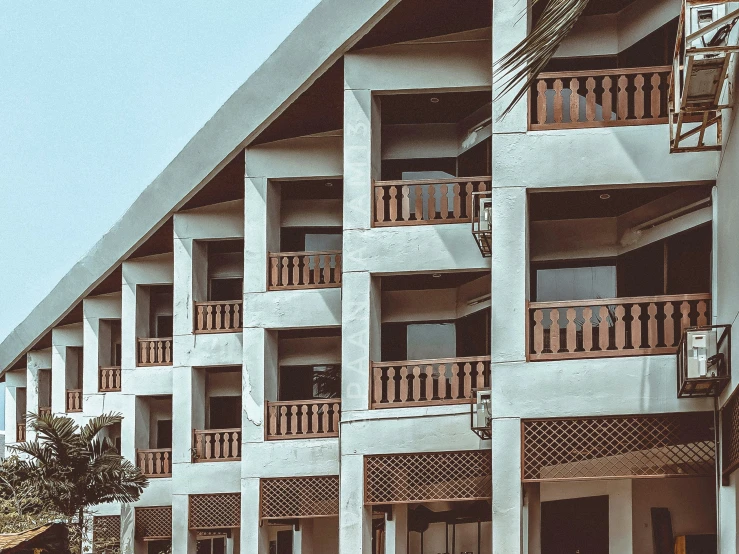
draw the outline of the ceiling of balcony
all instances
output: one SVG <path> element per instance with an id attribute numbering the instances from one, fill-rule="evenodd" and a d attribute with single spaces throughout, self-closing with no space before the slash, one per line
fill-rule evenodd
<path id="1" fill-rule="evenodd" d="M 387 95 L 381 97 L 382 125 L 405 124 L 457 123 L 487 104 L 491 103 L 491 91 L 476 91 L 474 92 L 461 92 Z"/>
<path id="2" fill-rule="evenodd" d="M 383 292 L 387 291 L 408 290 L 442 289 L 455 288 L 479 278 L 489 276 L 489 272 L 461 272 L 439 273 L 423 273 L 396 275 L 382 277 L 382 288 Z"/>

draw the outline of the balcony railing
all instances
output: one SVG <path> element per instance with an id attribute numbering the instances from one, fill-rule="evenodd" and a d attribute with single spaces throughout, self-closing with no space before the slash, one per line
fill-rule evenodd
<path id="1" fill-rule="evenodd" d="M 26 441 L 26 424 L 24 421 L 23 423 L 19 423 L 17 424 L 16 433 L 16 441 L 18 442 L 22 442 Z"/>
<path id="2" fill-rule="evenodd" d="M 195 333 L 213 333 L 238 332 L 242 330 L 242 300 L 219 302 L 210 301 L 208 302 L 199 302 L 195 303 Z"/>
<path id="3" fill-rule="evenodd" d="M 339 433 L 341 399 L 269 402 L 267 408 L 267 440 L 284 439 L 336 437 Z"/>
<path id="4" fill-rule="evenodd" d="M 137 366 L 151 366 L 172 365 L 172 338 L 138 338 L 138 355 Z"/>
<path id="5" fill-rule="evenodd" d="M 472 389 L 490 387 L 490 356 L 410 361 L 372 363 L 372 374 L 371 408 L 385 408 L 470 403 L 473 399 Z"/>
<path id="6" fill-rule="evenodd" d="M 377 181 L 373 183 L 373 194 L 374 214 L 372 223 L 374 227 L 455 223 L 470 223 L 472 216 L 472 193 L 489 190 L 491 185 L 491 176 L 458 178 L 390 181 Z"/>
<path id="7" fill-rule="evenodd" d="M 138 466 L 143 474 L 148 477 L 158 478 L 163 477 L 171 477 L 171 448 L 167 449 L 141 449 L 137 450 L 137 454 Z"/>
<path id="8" fill-rule="evenodd" d="M 531 92 L 531 109 L 530 130 L 536 130 L 658 124 L 668 124 L 668 111 L 667 102 L 669 77 L 672 69 L 668 66 L 642 68 L 540 73 Z"/>
<path id="9" fill-rule="evenodd" d="M 692 294 L 685 295 L 619 298 L 557 302 L 538 302 L 529 304 L 529 360 L 542 360 L 669 354 L 675 354 L 683 328 L 706 325 L 710 318 L 711 294 Z"/>
<path id="10" fill-rule="evenodd" d="M 341 251 L 317 251 L 315 252 L 285 252 L 269 254 L 269 290 L 277 290 L 341 287 Z"/>
<path id="11" fill-rule="evenodd" d="M 241 452 L 241 429 L 237 428 L 231 429 L 199 430 L 194 430 L 194 461 L 199 462 L 228 461 L 235 461 L 240 460 Z"/>
<path id="12" fill-rule="evenodd" d="M 38 411 L 39 415 L 51 415 L 51 407 L 49 406 L 45 406 L 43 407 L 39 407 Z"/>
<path id="13" fill-rule="evenodd" d="M 82 412 L 82 389 L 66 389 L 66 412 Z"/>
<path id="14" fill-rule="evenodd" d="M 121 390 L 121 370 L 120 366 L 112 366 L 108 367 L 99 367 L 99 392 L 116 392 Z"/>

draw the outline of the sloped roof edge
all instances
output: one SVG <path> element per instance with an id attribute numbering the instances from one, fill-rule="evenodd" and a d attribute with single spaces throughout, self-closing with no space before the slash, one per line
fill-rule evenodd
<path id="1" fill-rule="evenodd" d="M 397 4 L 401 0 L 321 0 L 269 57 L 234 93 L 133 203 L 121 218 L 59 282 L 52 290 L 0 344 L 0 375 L 4 374 L 43 334 L 56 325 L 77 302 L 85 296 L 123 260 L 130 254 L 267 126 L 299 95 Z"/>

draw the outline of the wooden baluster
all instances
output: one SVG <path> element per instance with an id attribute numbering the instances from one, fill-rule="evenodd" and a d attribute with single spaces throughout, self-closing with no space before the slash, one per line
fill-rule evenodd
<path id="1" fill-rule="evenodd" d="M 580 97 L 578 93 L 579 85 L 579 80 L 574 77 L 570 81 L 570 121 L 574 123 L 579 121 L 580 103 Z"/>
<path id="2" fill-rule="evenodd" d="M 302 278 L 301 285 L 307 285 L 311 284 L 311 278 L 310 280 L 311 275 L 310 264 L 309 262 L 310 258 L 309 256 L 304 256 L 303 259 Z"/>
<path id="3" fill-rule="evenodd" d="M 381 404 L 383 395 L 382 382 L 382 368 L 376 367 L 372 367 L 372 393 L 373 401 L 372 399 L 373 406 L 377 406 Z M 388 383 L 388 389 L 391 385 L 392 381 L 390 380 Z M 388 401 L 392 401 L 389 397 Z"/>
<path id="4" fill-rule="evenodd" d="M 576 315 L 576 310 L 573 308 L 569 308 L 567 311 L 567 330 L 566 339 L 567 343 L 566 348 L 568 352 L 574 352 L 576 349 L 576 336 L 577 330 L 575 321 Z"/>
<path id="5" fill-rule="evenodd" d="M 169 474 L 171 473 L 170 464 L 170 454 L 169 450 L 164 452 L 164 457 L 163 466 L 165 474 Z"/>
<path id="6" fill-rule="evenodd" d="M 319 405 L 308 405 L 311 409 L 311 433 L 318 433 L 319 429 Z M 321 405 L 324 409 L 324 415 L 328 409 L 328 405 Z M 326 429 L 325 425 L 323 429 L 326 433 Z"/>
<path id="7" fill-rule="evenodd" d="M 341 264 L 342 258 L 341 254 L 334 254 L 335 263 L 334 278 L 334 283 L 339 284 L 342 282 L 342 271 Z"/>
<path id="8" fill-rule="evenodd" d="M 156 345 L 157 341 L 149 341 L 149 361 L 150 363 L 154 363 L 158 362 L 158 360 L 156 356 Z"/>
<path id="9" fill-rule="evenodd" d="M 651 118 L 659 118 L 661 114 L 661 93 L 660 89 L 661 77 L 659 73 L 654 73 L 651 78 L 651 84 L 652 88 L 650 98 Z"/>
<path id="10" fill-rule="evenodd" d="M 673 316 L 674 312 L 674 305 L 669 301 L 664 304 L 664 312 L 665 316 L 664 325 L 664 338 L 665 346 L 670 347 L 675 346 L 675 333 L 674 320 Z"/>
<path id="11" fill-rule="evenodd" d="M 279 262 L 278 258 L 270 256 L 270 286 L 279 286 L 279 271 L 278 266 Z"/>
<path id="12" fill-rule="evenodd" d="M 241 305 L 240 303 L 236 303 L 235 305 L 234 303 L 234 327 L 235 329 L 239 329 L 242 327 L 241 322 Z"/>
<path id="13" fill-rule="evenodd" d="M 416 402 L 420 400 L 420 390 L 421 392 L 420 379 L 421 369 L 419 366 L 415 366 L 412 370 L 413 377 L 412 388 L 412 393 L 413 397 L 412 400 Z"/>
<path id="14" fill-rule="evenodd" d="M 309 418 L 308 409 L 308 405 L 302 405 L 296 407 L 297 411 L 301 414 L 300 423 L 301 427 L 300 428 L 300 434 L 308 434 L 308 426 Z"/>
<path id="15" fill-rule="evenodd" d="M 338 432 L 338 425 L 335 425 L 333 422 L 336 415 L 334 412 L 333 416 L 329 414 L 330 406 L 336 406 L 336 404 L 324 404 L 322 412 L 322 432 L 325 433 L 334 432 Z"/>
<path id="16" fill-rule="evenodd" d="M 268 405 L 267 416 L 268 414 L 268 434 L 271 436 L 277 436 L 277 420 L 278 416 L 277 407 L 272 405 Z"/>
<path id="17" fill-rule="evenodd" d="M 414 217 L 416 221 L 421 221 L 423 218 L 423 191 L 420 185 L 414 185 Z"/>
<path id="18" fill-rule="evenodd" d="M 471 391 L 472 387 L 472 380 L 471 375 L 472 365 L 468 362 L 464 362 L 462 371 L 464 372 L 463 377 L 463 398 L 467 399 L 471 399 L 472 395 Z"/>
<path id="19" fill-rule="evenodd" d="M 230 442 L 230 434 L 226 431 L 223 435 L 223 448 L 222 455 L 223 459 L 228 459 L 231 457 Z"/>
<path id="20" fill-rule="evenodd" d="M 327 284 L 331 283 L 331 255 L 323 255 L 323 284 Z M 319 258 L 321 256 L 316 256 Z"/>
<path id="21" fill-rule="evenodd" d="M 405 402 L 409 401 L 409 388 L 408 377 L 409 371 L 407 366 L 402 366 L 400 369 L 400 393 L 398 401 L 401 402 Z"/>
<path id="22" fill-rule="evenodd" d="M 214 456 L 215 459 L 222 459 L 222 452 L 221 433 L 213 433 Z"/>
<path id="23" fill-rule="evenodd" d="M 448 186 L 446 183 L 442 183 L 439 188 L 440 190 L 440 219 L 444 220 L 448 218 L 449 213 L 448 204 Z"/>
<path id="24" fill-rule="evenodd" d="M 204 328 L 203 314 L 204 308 L 202 305 L 198 305 L 200 306 L 197 306 L 197 320 L 196 327 L 197 325 L 197 330 L 203 330 Z"/>
<path id="25" fill-rule="evenodd" d="M 596 97 L 594 92 L 595 86 L 595 81 L 593 77 L 588 77 L 586 81 L 586 87 L 587 91 L 586 96 L 586 121 L 594 121 L 596 116 Z"/>
<path id="26" fill-rule="evenodd" d="M 292 435 L 298 434 L 298 408 L 295 404 L 289 408 L 290 414 L 290 431 Z"/>
<path id="27" fill-rule="evenodd" d="M 212 438 L 210 434 L 206 434 L 204 435 L 205 445 L 205 459 L 212 459 Z"/>
<path id="28" fill-rule="evenodd" d="M 547 85 L 545 80 L 541 79 L 537 83 L 537 118 L 538 124 L 542 125 L 547 123 L 547 101 L 546 97 Z"/>
<path id="29" fill-rule="evenodd" d="M 615 309 L 615 317 L 617 318 L 615 322 L 615 345 L 617 350 L 623 350 L 626 345 L 626 327 L 624 319 L 625 317 L 625 307 L 622 305 L 618 305 Z"/>
<path id="30" fill-rule="evenodd" d="M 459 219 L 462 217 L 461 206 L 461 192 L 462 188 L 460 184 L 456 183 L 453 187 L 453 215 L 454 219 Z M 466 216 L 469 217 L 469 214 Z"/>
<path id="31" fill-rule="evenodd" d="M 166 363 L 168 364 L 172 362 L 171 351 L 171 341 L 167 340 L 169 341 L 165 341 L 165 353 L 164 351 L 165 356 L 164 358 Z"/>
<path id="32" fill-rule="evenodd" d="M 608 349 L 610 343 L 608 319 L 609 317 L 609 311 L 607 306 L 601 306 L 598 315 L 599 318 L 598 333 L 599 346 L 600 350 L 604 351 Z"/>
<path id="33" fill-rule="evenodd" d="M 554 123 L 557 124 L 562 123 L 563 117 L 563 95 L 562 97 L 563 84 L 562 80 L 558 78 L 554 80 L 553 88 L 555 92 L 554 97 L 554 104 L 553 108 L 554 116 Z"/>
<path id="34" fill-rule="evenodd" d="M 427 204 L 427 211 L 428 209 L 427 218 L 429 220 L 433 220 L 437 219 L 436 202 L 436 187 L 433 185 L 428 185 L 427 188 L 428 193 Z"/>
<path id="35" fill-rule="evenodd" d="M 332 427 L 332 431 L 338 434 L 339 430 L 340 416 L 340 403 L 333 403 Z"/>
<path id="36" fill-rule="evenodd" d="M 544 348 L 544 336 L 542 323 L 543 317 L 543 312 L 540 308 L 533 311 L 533 346 L 534 354 L 540 354 Z"/>
<path id="37" fill-rule="evenodd" d="M 634 79 L 634 84 L 636 89 L 634 93 L 634 115 L 637 120 L 644 119 L 644 89 L 643 91 L 644 83 L 644 76 L 638 73 Z"/>
<path id="38" fill-rule="evenodd" d="M 396 186 L 389 186 L 389 222 L 398 222 L 397 211 L 397 191 Z"/>
<path id="39" fill-rule="evenodd" d="M 290 422 L 288 418 L 288 406 L 282 406 L 279 408 L 280 414 L 280 419 L 279 417 L 280 427 L 280 434 L 283 436 L 290 434 L 290 430 L 289 426 Z"/>
<path id="40" fill-rule="evenodd" d="M 197 458 L 203 458 L 204 454 L 203 448 L 204 448 L 203 442 L 203 438 L 202 434 L 198 433 L 196 433 L 195 437 L 195 441 L 196 445 L 195 446 L 196 454 Z"/>
<path id="41" fill-rule="evenodd" d="M 446 400 L 448 391 L 447 386 L 448 381 L 447 379 L 446 364 L 440 364 L 438 368 L 439 375 L 437 383 L 437 394 L 440 400 Z"/>
<path id="42" fill-rule="evenodd" d="M 155 474 L 160 475 L 163 473 L 162 460 L 162 454 L 161 452 L 157 452 L 155 453 L 154 454 L 154 468 Z"/>
<path id="43" fill-rule="evenodd" d="M 480 361 L 476 365 L 476 375 L 475 388 L 480 389 L 485 387 L 485 366 L 484 362 Z"/>
<path id="44" fill-rule="evenodd" d="M 460 382 L 460 378 L 459 374 L 460 370 L 458 363 L 451 363 L 451 388 L 451 400 L 455 400 L 459 398 Z"/>
<path id="45" fill-rule="evenodd" d="M 655 303 L 650 303 L 647 308 L 647 312 L 649 317 L 647 330 L 648 334 L 648 348 L 656 348 L 658 341 L 657 321 L 656 317 L 657 313 L 657 307 Z"/>
<path id="46" fill-rule="evenodd" d="M 424 395 L 426 401 L 431 401 L 434 397 L 433 389 L 434 379 L 434 365 L 427 365 L 425 375 L 425 390 Z"/>
<path id="47" fill-rule="evenodd" d="M 292 261 L 292 285 L 296 286 L 300 284 L 300 267 L 299 269 L 300 261 L 300 257 L 296 256 L 293 256 Z"/>
<path id="48" fill-rule="evenodd" d="M 288 267 L 289 261 L 287 256 L 281 258 L 281 264 L 282 268 L 281 275 L 281 279 L 280 286 L 289 286 L 289 269 Z"/>
<path id="49" fill-rule="evenodd" d="M 697 304 L 698 317 L 697 322 L 697 326 L 707 326 L 707 304 L 705 300 L 700 300 Z"/>
<path id="50" fill-rule="evenodd" d="M 603 79 L 602 84 L 604 91 L 602 95 L 602 117 L 604 121 L 610 121 L 612 117 L 612 78 L 606 75 Z"/>
<path id="51" fill-rule="evenodd" d="M 465 217 L 470 218 L 472 217 L 473 211 L 472 205 L 473 199 L 474 185 L 472 182 L 468 182 L 465 187 L 465 193 L 466 191 L 465 200 Z"/>
<path id="52" fill-rule="evenodd" d="M 407 185 L 403 185 L 401 189 L 401 207 L 402 221 L 410 221 L 410 197 L 409 188 Z"/>
<path id="53" fill-rule="evenodd" d="M 234 458 L 240 458 L 240 431 L 238 432 L 232 432 L 232 452 Z"/>
<path id="54" fill-rule="evenodd" d="M 221 321 L 222 307 L 219 303 L 215 307 L 215 329 L 220 331 L 221 327 Z"/>
<path id="55" fill-rule="evenodd" d="M 583 340 L 583 348 L 585 352 L 591 352 L 593 348 L 592 317 L 592 309 L 589 307 L 583 307 L 583 318 L 584 320 L 582 328 Z"/>
<path id="56" fill-rule="evenodd" d="M 384 195 L 384 191 L 383 187 L 375 187 L 374 191 L 375 195 L 375 213 L 374 222 L 384 222 L 385 218 Z"/>
<path id="57" fill-rule="evenodd" d="M 627 88 L 628 80 L 625 75 L 621 75 L 617 80 L 618 87 L 617 114 L 618 120 L 626 120 L 628 116 L 628 95 Z"/>
<path id="58" fill-rule="evenodd" d="M 550 332 L 550 348 L 554 354 L 559 352 L 561 344 L 560 337 L 559 314 L 559 310 L 555 308 L 550 310 L 550 317 L 551 321 Z"/>
<path id="59" fill-rule="evenodd" d="M 232 310 L 231 304 L 224 304 L 223 308 L 224 310 L 224 314 L 223 318 L 224 324 L 223 328 L 226 330 L 230 330 L 233 329 L 231 319 L 231 308 Z"/>
<path id="60" fill-rule="evenodd" d="M 690 326 L 690 305 L 688 301 L 682 301 L 680 308 L 681 318 L 681 322 L 680 335 L 682 336 L 686 328 Z"/>
<path id="61" fill-rule="evenodd" d="M 633 304 L 631 308 L 631 314 L 632 318 L 631 327 L 631 336 L 632 348 L 637 349 L 641 348 L 641 334 L 642 324 L 639 318 L 642 310 L 639 304 Z"/>
<path id="62" fill-rule="evenodd" d="M 213 306 L 211 305 L 207 305 L 206 308 L 206 325 L 205 329 L 207 330 L 211 330 L 214 328 L 213 321 Z"/>

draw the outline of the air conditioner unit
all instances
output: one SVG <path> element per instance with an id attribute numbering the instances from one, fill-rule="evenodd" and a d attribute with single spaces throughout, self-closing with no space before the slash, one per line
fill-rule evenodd
<path id="1" fill-rule="evenodd" d="M 491 439 L 491 423 L 492 419 L 491 402 L 491 393 L 490 389 L 473 389 L 475 401 L 471 406 L 471 429 L 482 439 Z"/>
<path id="2" fill-rule="evenodd" d="M 472 193 L 472 205 L 473 209 L 472 220 L 472 233 L 483 256 L 487 257 L 491 256 L 492 242 L 492 200 L 490 191 Z"/>
<path id="3" fill-rule="evenodd" d="M 678 348 L 677 358 L 678 374 L 678 397 L 711 396 L 718 396 L 730 380 L 730 345 L 731 325 L 718 325 L 717 326 L 691 327 L 685 329 Z"/>

